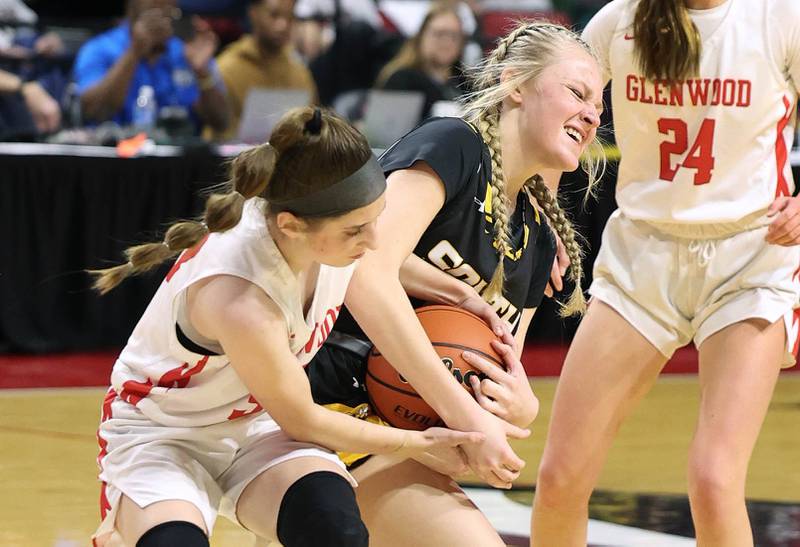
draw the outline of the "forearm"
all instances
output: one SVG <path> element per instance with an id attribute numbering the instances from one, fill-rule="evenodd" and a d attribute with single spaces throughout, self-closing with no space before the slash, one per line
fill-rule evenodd
<path id="1" fill-rule="evenodd" d="M 81 106 L 84 116 L 88 119 L 96 121 L 103 121 L 110 118 L 122 108 L 139 59 L 130 48 L 123 54 L 99 82 L 84 92 L 81 97 Z"/>
<path id="2" fill-rule="evenodd" d="M 371 272 L 361 264 L 351 282 L 346 301 L 348 308 L 370 339 L 387 359 L 411 384 L 422 397 L 450 427 L 461 430 L 474 430 L 476 423 L 486 418 L 486 414 L 443 366 L 420 324 L 396 274 L 394 278 L 387 272 Z M 387 317 L 392 317 L 391 329 L 385 328 Z"/>
<path id="3" fill-rule="evenodd" d="M 412 254 L 406 260 L 400 268 L 400 282 L 407 295 L 429 302 L 457 306 L 471 296 L 477 295 L 476 291 L 466 283 L 442 271 L 435 266 Z"/>
<path id="4" fill-rule="evenodd" d="M 384 426 L 352 417 L 342 413 L 333 411 L 318 405 L 312 404 L 302 412 L 302 418 L 297 418 L 298 414 L 294 414 L 290 419 L 276 420 L 287 434 L 298 441 L 314 443 L 334 451 L 344 451 L 357 453 L 386 454 L 395 452 L 407 443 L 407 431 L 400 429 Z"/>
<path id="5" fill-rule="evenodd" d="M 0 93 L 13 93 L 21 90 L 22 82 L 21 78 L 14 74 L 0 69 Z"/>

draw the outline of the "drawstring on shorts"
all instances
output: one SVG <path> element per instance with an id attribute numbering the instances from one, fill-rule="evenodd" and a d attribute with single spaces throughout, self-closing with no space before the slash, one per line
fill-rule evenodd
<path id="1" fill-rule="evenodd" d="M 701 267 L 706 267 L 715 256 L 716 252 L 716 240 L 701 239 L 691 240 L 688 246 L 688 251 L 693 254 L 697 254 L 698 264 Z"/>

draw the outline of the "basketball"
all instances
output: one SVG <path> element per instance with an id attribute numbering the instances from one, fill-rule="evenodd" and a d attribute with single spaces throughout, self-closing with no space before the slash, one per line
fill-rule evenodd
<path id="1" fill-rule="evenodd" d="M 417 309 L 416 314 L 434 348 L 445 366 L 465 389 L 472 393 L 470 378 L 476 375 L 481 379 L 485 378 L 484 374 L 475 369 L 462 358 L 462 353 L 468 350 L 481 356 L 500 367 L 504 367 L 502 359 L 491 346 L 490 341 L 498 338 L 479 317 L 459 308 L 442 305 L 432 305 Z M 405 429 L 422 430 L 435 426 L 444 426 L 443 422 L 436 413 L 417 393 L 404 377 L 392 367 L 374 347 L 368 359 L 366 379 L 366 388 L 373 411 L 392 426 Z"/>

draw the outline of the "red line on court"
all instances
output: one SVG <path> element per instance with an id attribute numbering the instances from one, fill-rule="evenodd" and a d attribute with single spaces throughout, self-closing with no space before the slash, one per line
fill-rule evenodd
<path id="1" fill-rule="evenodd" d="M 119 352 L 115 351 L 78 353 L 35 355 L 0 355 L 0 389 L 19 388 L 70 387 L 107 386 L 113 364 Z M 528 376 L 558 376 L 569 347 L 560 345 L 528 344 L 523 353 L 522 361 Z M 664 373 L 696 373 L 698 364 L 697 352 L 692 345 L 678 350 L 664 369 Z M 788 371 L 800 372 L 800 367 L 796 366 Z"/>

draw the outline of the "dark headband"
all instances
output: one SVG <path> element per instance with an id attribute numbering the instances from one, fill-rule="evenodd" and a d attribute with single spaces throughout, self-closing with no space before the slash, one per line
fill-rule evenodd
<path id="1" fill-rule="evenodd" d="M 310 217 L 319 217 L 332 216 L 348 212 L 370 204 L 378 198 L 386 190 L 386 180 L 382 169 L 374 155 L 371 154 L 368 160 L 356 171 L 340 181 L 318 192 L 305 196 L 283 200 L 267 199 L 275 210 L 291 212 L 299 216 Z"/>

